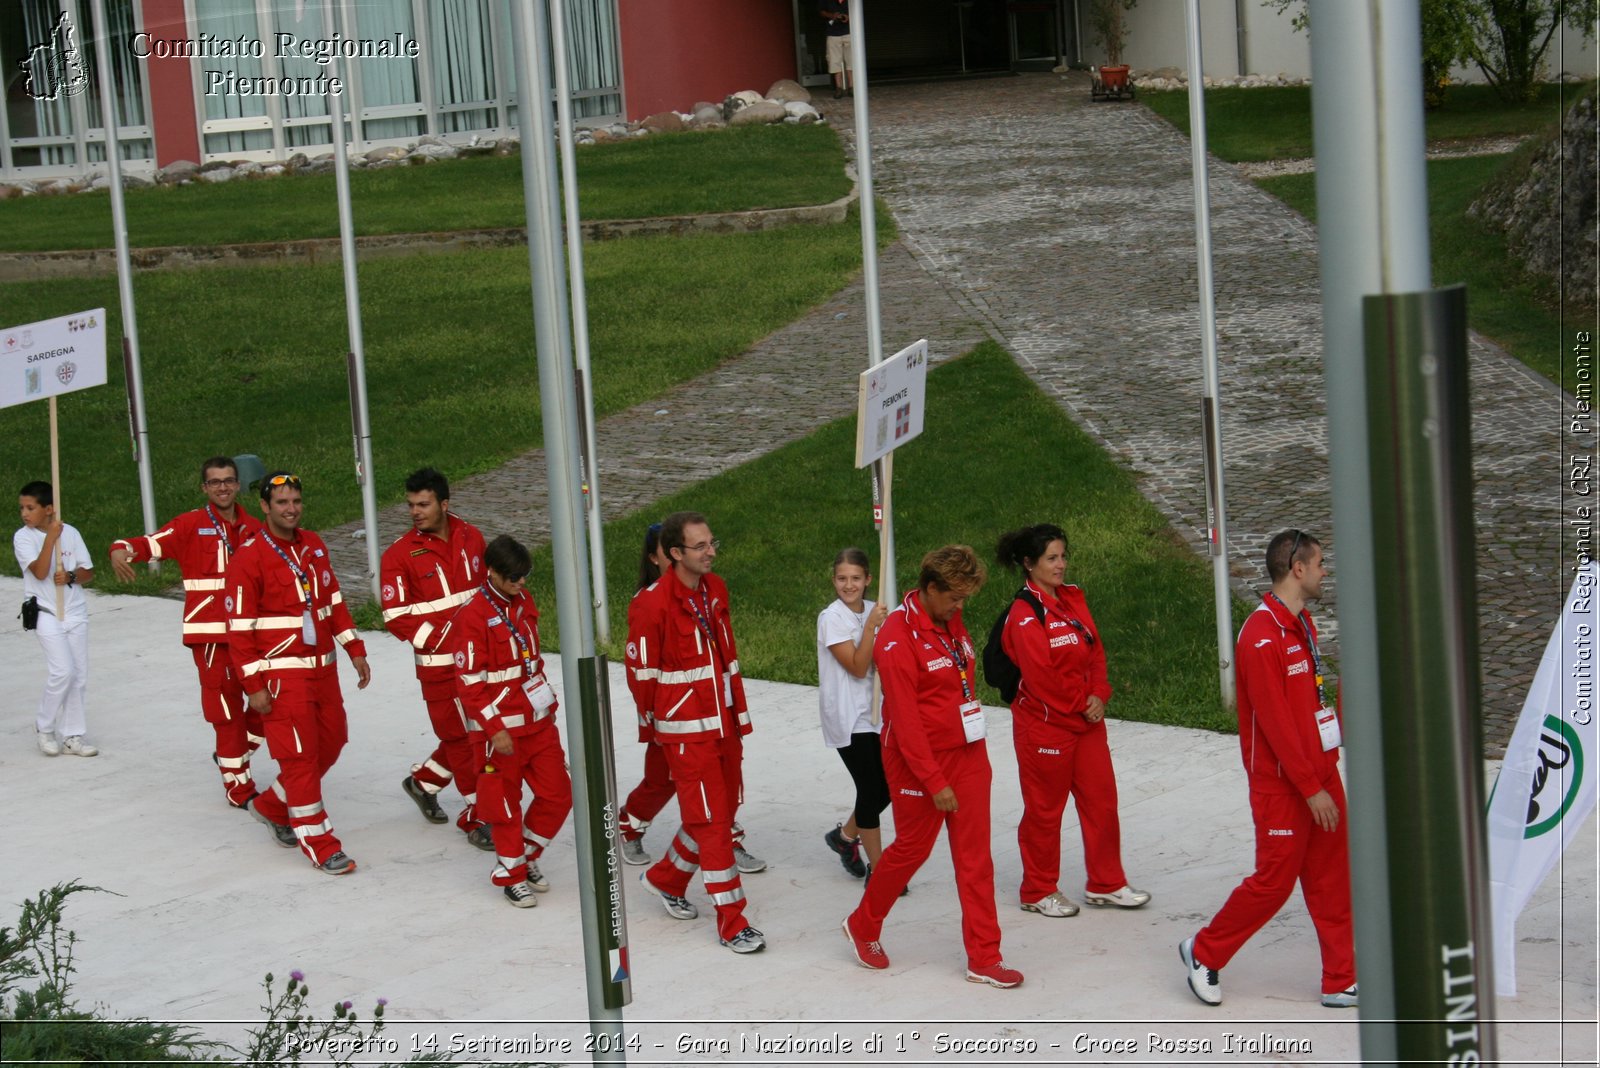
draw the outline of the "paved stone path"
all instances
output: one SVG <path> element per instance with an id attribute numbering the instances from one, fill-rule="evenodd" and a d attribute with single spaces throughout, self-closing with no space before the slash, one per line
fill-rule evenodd
<path id="1" fill-rule="evenodd" d="M 1140 487 L 1198 552 L 1203 550 L 1205 517 L 1199 412 L 1201 370 L 1188 144 L 1176 131 L 1141 107 L 1090 103 L 1086 84 L 1050 74 L 1009 79 L 885 88 L 872 95 L 877 193 L 891 205 L 904 239 L 879 258 L 887 351 L 926 334 L 937 361 L 961 353 L 988 334 L 1005 344 L 1034 381 L 1136 475 Z M 1331 532 L 1315 232 L 1306 221 L 1250 184 L 1232 165 L 1214 163 L 1210 174 L 1232 574 L 1241 597 L 1264 585 L 1260 553 L 1271 533 L 1291 525 Z M 861 282 L 711 373 L 600 423 L 601 495 L 607 519 L 642 508 L 674 490 L 746 462 L 853 410 L 852 377 L 866 362 Z M 1562 394 L 1495 347 L 1473 338 L 1472 366 L 1486 750 L 1501 753 L 1566 588 L 1558 571 Z M 453 488 L 456 507 L 486 530 L 541 540 L 547 535 L 543 453 L 536 449 Z M 365 564 L 351 525 L 329 533 L 342 574 L 361 575 Z M 391 507 L 379 523 L 384 545 L 405 527 L 403 511 Z M 831 119 L 851 134 L 849 110 L 826 105 Z M 1331 597 L 1323 612 L 1334 637 Z"/>

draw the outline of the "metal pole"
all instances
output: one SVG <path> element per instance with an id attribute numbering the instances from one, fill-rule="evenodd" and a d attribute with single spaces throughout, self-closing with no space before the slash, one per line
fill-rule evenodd
<path id="1" fill-rule="evenodd" d="M 863 0 L 848 0 L 851 45 L 848 83 L 853 89 L 854 120 L 856 135 L 856 160 L 862 240 L 865 306 L 867 319 L 868 368 L 883 361 L 882 324 L 876 238 L 876 225 L 866 67 Z M 880 602 L 891 605 L 896 601 L 895 546 L 888 480 L 892 477 L 892 465 L 885 459 L 873 464 L 874 502 L 881 516 L 880 537 Z"/>
<path id="2" fill-rule="evenodd" d="M 1423 856 L 1403 852 L 1424 820 L 1461 799 L 1462 772 L 1452 764 L 1459 739 L 1447 753 L 1423 749 L 1421 734 L 1391 746 L 1392 734 L 1414 727 L 1433 702 L 1411 707 L 1397 697 L 1412 680 L 1432 677 L 1419 647 L 1379 645 L 1387 615 L 1420 611 L 1413 591 L 1390 586 L 1390 568 L 1411 563 L 1417 544 L 1398 545 L 1397 521 L 1425 523 L 1424 534 L 1450 524 L 1431 495 L 1411 502 L 1403 520 L 1388 511 L 1380 545 L 1374 503 L 1390 509 L 1395 501 L 1376 498 L 1369 433 L 1381 440 L 1425 431 L 1419 425 L 1378 425 L 1370 416 L 1363 302 L 1369 295 L 1419 293 L 1431 285 L 1420 78 L 1420 20 L 1417 0 L 1311 0 L 1314 133 L 1330 458 L 1340 614 L 1341 679 L 1351 804 L 1348 816 L 1361 992 L 1363 1063 L 1456 1059 L 1494 1061 L 1493 1034 L 1477 1022 L 1492 1004 L 1487 967 L 1488 939 L 1473 940 L 1467 902 L 1474 891 Z M 1471 855 L 1468 832 L 1477 807 L 1424 827 L 1435 840 Z M 1439 697 L 1448 705 L 1464 697 L 1459 679 L 1466 642 L 1448 648 L 1453 685 Z M 1448 605 L 1435 591 L 1431 618 L 1440 620 Z M 1420 757 L 1428 761 L 1421 774 L 1406 782 L 1396 773 L 1416 771 Z M 1378 563 L 1387 575 L 1380 606 Z"/>
<path id="3" fill-rule="evenodd" d="M 112 36 L 102 0 L 92 0 L 92 16 L 97 37 L 96 62 L 101 113 L 111 184 L 110 188 L 121 317 L 123 329 L 122 341 L 129 402 L 130 429 L 139 482 L 145 534 L 155 533 L 157 525 L 137 326 L 120 159 L 115 90 L 110 59 Z M 152 561 L 152 570 L 159 569 L 159 564 Z"/>
<path id="4" fill-rule="evenodd" d="M 343 106 L 340 92 L 331 92 L 328 96 L 335 160 L 335 172 L 348 337 L 347 363 L 356 476 L 361 492 L 367 566 L 367 586 L 374 600 L 379 596 L 379 552 L 372 448 L 356 253 L 350 192 Z M 342 70 L 343 65 L 336 62 L 334 70 Z"/>
<path id="5" fill-rule="evenodd" d="M 600 644 L 610 643 L 609 617 L 593 391 L 577 178 L 575 159 L 575 140 L 567 56 L 565 8 L 564 0 L 556 0 L 550 6 L 550 28 L 566 232 L 567 268 L 570 287 L 572 338 L 580 402 L 582 461 L 586 477 L 584 497 L 596 637 Z"/>
<path id="6" fill-rule="evenodd" d="M 1188 84 L 1198 283 L 1204 374 L 1202 404 L 1208 525 L 1208 547 L 1212 564 L 1216 636 L 1218 645 L 1219 683 L 1223 704 L 1230 709 L 1235 705 L 1235 673 L 1233 658 L 1232 600 L 1227 539 L 1226 506 L 1217 345 L 1203 67 L 1198 0 L 1187 0 L 1185 7 L 1189 74 Z"/>
<path id="7" fill-rule="evenodd" d="M 571 767 L 586 769 L 574 784 L 576 842 L 579 862 L 580 900 L 590 1022 L 597 1039 L 594 1062 L 624 1062 L 621 1008 L 631 1000 L 631 979 L 628 972 L 612 756 L 609 747 L 604 659 L 594 655 L 594 623 L 579 491 L 581 477 L 576 436 L 578 426 L 560 240 L 560 214 L 549 101 L 547 0 L 513 4 L 519 93 L 519 115 L 534 324 L 550 496 L 550 521 Z"/>

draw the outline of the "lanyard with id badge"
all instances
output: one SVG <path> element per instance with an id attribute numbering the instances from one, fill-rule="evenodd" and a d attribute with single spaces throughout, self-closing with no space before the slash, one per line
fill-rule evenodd
<path id="1" fill-rule="evenodd" d="M 719 645 L 716 640 L 710 616 L 709 604 L 703 608 L 697 601 L 694 591 L 690 593 L 687 599 L 698 626 L 704 635 L 710 648 L 716 651 L 715 658 L 725 660 Z M 724 704 L 731 707 L 733 703 L 731 672 L 724 668 L 721 673 Z M 704 591 L 700 590 L 700 596 L 704 598 Z"/>
<path id="2" fill-rule="evenodd" d="M 1312 657 L 1316 689 L 1319 705 L 1315 715 L 1322 751 L 1327 752 L 1337 748 L 1342 744 L 1342 732 L 1335 708 L 1322 703 L 1324 676 L 1320 652 L 1310 627 L 1303 614 L 1296 617 L 1301 627 L 1301 634 Z M 1287 606 L 1273 593 L 1273 597 L 1287 612 Z"/>
<path id="3" fill-rule="evenodd" d="M 317 642 L 313 608 L 313 602 L 310 578 L 306 573 L 276 542 L 270 535 L 264 535 L 265 543 L 274 550 L 288 566 L 296 578 L 303 602 L 302 633 L 302 641 L 313 648 Z"/>
<path id="4" fill-rule="evenodd" d="M 963 697 L 959 710 L 961 715 L 965 740 L 970 743 L 982 740 L 986 733 L 986 723 L 981 704 L 976 698 L 968 677 L 968 662 L 960 643 L 953 645 L 936 632 L 931 635 L 940 645 L 958 669 Z"/>
<path id="5" fill-rule="evenodd" d="M 534 670 L 532 650 L 527 640 L 501 607 L 495 594 L 485 584 L 483 594 L 515 641 L 523 663 L 524 676 L 521 686 L 537 713 L 542 713 L 551 707 L 556 701 L 554 692 L 543 674 Z"/>

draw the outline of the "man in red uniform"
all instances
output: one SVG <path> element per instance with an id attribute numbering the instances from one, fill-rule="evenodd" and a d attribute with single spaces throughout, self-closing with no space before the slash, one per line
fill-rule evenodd
<path id="1" fill-rule="evenodd" d="M 266 527 L 237 551 L 227 572 L 225 604 L 232 661 L 252 709 L 262 716 L 268 749 L 281 768 L 277 781 L 252 801 L 251 813 L 269 825 L 279 845 L 299 848 L 322 872 L 340 876 L 355 870 L 355 862 L 343 851 L 322 801 L 322 778 L 335 762 L 349 735 L 333 650 L 335 641 L 344 646 L 358 675 L 358 688 L 365 688 L 371 679 L 364 648 L 343 599 L 325 545 L 315 533 L 299 529 L 303 505 L 300 478 L 286 472 L 274 472 L 261 482 Z"/>
<path id="2" fill-rule="evenodd" d="M 261 523 L 238 506 L 239 477 L 234 459 L 216 455 L 203 462 L 201 487 L 208 501 L 204 507 L 178 515 L 154 534 L 121 539 L 112 543 L 109 554 L 114 572 L 124 582 L 134 581 L 133 562 L 172 559 L 179 565 L 185 592 L 182 640 L 191 650 L 199 677 L 202 715 L 214 730 L 214 760 L 220 771 L 227 803 L 241 810 L 256 794 L 250 767 L 251 754 L 263 742 L 260 716 L 249 709 L 228 655 L 227 619 L 224 607 L 224 578 L 233 553 L 261 529 Z"/>
<path id="3" fill-rule="evenodd" d="M 476 760 L 458 699 L 450 633 L 452 616 L 474 595 L 484 579 L 484 539 L 476 527 L 450 512 L 448 480 L 434 468 L 423 468 L 408 477 L 405 484 L 407 504 L 414 526 L 383 553 L 380 570 L 383 619 L 388 632 L 412 647 L 417 678 L 438 745 L 424 762 L 413 767 L 401 786 L 431 824 L 449 820 L 436 797 L 453 779 L 466 804 L 456 821 L 474 845 L 486 850 L 495 848 L 488 829 L 473 816 L 476 787 Z"/>
<path id="4" fill-rule="evenodd" d="M 684 920 L 698 917 L 698 909 L 683 896 L 696 867 L 715 907 L 720 943 L 741 954 L 765 949 L 764 935 L 744 919 L 745 897 L 734 853 L 733 826 L 742 797 L 742 737 L 751 731 L 729 613 L 727 587 L 712 571 L 718 547 L 704 515 L 679 511 L 664 520 L 659 538 L 672 563 L 659 581 L 636 597 L 631 607 L 626 661 L 631 689 L 667 762 L 678 796 L 682 825 L 662 859 L 641 875 L 641 882 L 661 899 L 669 915 Z"/>
<path id="5" fill-rule="evenodd" d="M 484 553 L 487 581 L 454 617 L 451 636 L 457 692 L 468 718 L 477 761 L 477 815 L 489 825 L 497 858 L 491 879 L 514 907 L 536 906 L 535 893 L 550 889 L 536 861 L 565 821 L 572 804 L 571 786 L 554 714 L 559 705 L 544 672 L 537 628 L 538 610 L 524 583 L 532 562 L 528 549 L 504 534 L 491 541 Z M 521 792 L 525 782 L 533 795 L 524 815 Z"/>
<path id="6" fill-rule="evenodd" d="M 1326 572 L 1319 540 L 1300 530 L 1289 530 L 1273 537 L 1265 558 L 1272 589 L 1242 627 L 1236 649 L 1239 732 L 1256 834 L 1256 868 L 1233 892 L 1209 925 L 1179 945 L 1190 989 L 1205 1005 L 1221 1004 L 1220 972 L 1249 938 L 1280 910 L 1298 881 L 1318 935 L 1322 960 L 1322 1005 L 1332 1008 L 1357 1005 L 1348 843 L 1344 819 L 1346 802 L 1338 767 L 1340 720 L 1335 708 L 1325 706 L 1322 695 L 1323 667 L 1306 601 L 1319 599 Z"/>
<path id="7" fill-rule="evenodd" d="M 1011 989 L 1023 981 L 1022 973 L 1005 965 L 1001 957 L 991 845 L 990 799 L 992 774 L 986 751 L 984 713 L 976 697 L 977 676 L 973 644 L 960 618 L 961 605 L 986 581 L 985 568 L 970 547 L 959 545 L 934 550 L 922 559 L 918 590 L 908 593 L 877 632 L 873 657 L 883 688 L 882 754 L 897 834 L 874 869 L 857 909 L 842 922 L 844 933 L 862 966 L 881 970 L 890 964 L 878 938 L 885 920 L 911 878 L 929 856 L 941 828 L 947 829 L 961 909 L 967 981 Z"/>

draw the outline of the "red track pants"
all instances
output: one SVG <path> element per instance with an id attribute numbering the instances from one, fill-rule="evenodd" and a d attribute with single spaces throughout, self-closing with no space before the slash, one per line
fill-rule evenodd
<path id="1" fill-rule="evenodd" d="M 684 896 L 692 873 L 699 868 L 705 890 L 716 908 L 719 937 L 730 940 L 748 925 L 744 917 L 745 896 L 733 853 L 733 822 L 742 797 L 742 739 L 736 735 L 704 741 L 661 744 L 676 790 L 683 822 L 671 846 L 647 874 L 650 884 L 675 896 Z"/>
<path id="2" fill-rule="evenodd" d="M 316 674 L 287 672 L 267 682 L 273 705 L 263 721 L 268 749 L 280 768 L 277 781 L 253 801 L 259 813 L 276 824 L 289 824 L 295 831 L 301 850 L 317 865 L 342 849 L 323 804 L 322 779 L 335 763 L 348 739 L 346 716 L 335 666 L 329 666 Z"/>
<path id="3" fill-rule="evenodd" d="M 1235 889 L 1211 923 L 1197 934 L 1192 951 L 1195 959 L 1214 969 L 1222 970 L 1249 939 L 1284 906 L 1297 879 L 1319 938 L 1322 962 L 1322 993 L 1343 991 L 1356 981 L 1351 906 L 1351 888 L 1344 788 L 1337 773 L 1326 785 L 1341 814 L 1336 830 L 1328 833 L 1316 826 L 1306 801 L 1298 795 L 1251 792 L 1251 805 L 1256 831 L 1256 870 Z"/>
<path id="4" fill-rule="evenodd" d="M 647 827 L 672 797 L 675 791 L 666 757 L 660 745 L 650 742 L 645 744 L 643 779 L 627 797 L 620 814 L 619 823 L 624 839 L 630 841 L 642 838 Z"/>
<path id="5" fill-rule="evenodd" d="M 564 823 L 572 807 L 572 790 L 558 731 L 553 722 L 548 719 L 532 733 L 513 736 L 514 750 L 509 756 L 494 753 L 486 738 L 483 743 L 488 758 L 477 778 L 476 816 L 489 825 L 495 846 L 496 864 L 491 878 L 495 886 L 507 886 L 526 880 L 528 862 L 537 859 Z M 525 782 L 533 796 L 524 812 L 522 806 L 522 787 Z"/>
<path id="6" fill-rule="evenodd" d="M 261 717 L 249 709 L 243 690 L 233 675 L 228 646 L 224 642 L 190 646 L 199 678 L 202 714 L 215 733 L 214 752 L 228 801 L 236 807 L 244 807 L 257 793 L 252 777 L 250 762 L 253 753 L 264 741 Z"/>
<path id="7" fill-rule="evenodd" d="M 472 813 L 477 788 L 478 758 L 475 745 L 469 738 L 461 707 L 456 699 L 453 681 L 441 682 L 422 682 L 421 687 L 431 726 L 440 743 L 422 764 L 414 766 L 411 777 L 428 793 L 438 794 L 453 781 L 468 805 L 457 822 L 464 829 L 470 829 L 476 820 Z"/>
<path id="8" fill-rule="evenodd" d="M 1116 783 L 1103 720 L 1083 733 L 1045 732 L 1029 717 L 1016 717 L 1012 725 L 1024 811 L 1017 833 L 1023 871 L 1019 900 L 1026 903 L 1036 902 L 1059 890 L 1062 817 L 1069 795 L 1075 798 L 1082 833 L 1087 891 L 1107 894 L 1128 884 L 1121 862 Z"/>
<path id="9" fill-rule="evenodd" d="M 878 940 L 884 921 L 910 879 L 928 858 L 942 826 L 947 831 L 962 914 L 962 934 L 969 967 L 984 968 L 1001 961 L 1000 930 L 996 913 L 994 871 L 991 851 L 990 795 L 992 774 L 984 741 L 933 754 L 956 797 L 957 812 L 938 812 L 921 781 L 914 776 L 896 747 L 885 746 L 882 756 L 889 787 L 896 834 L 873 871 L 858 907 L 849 919 L 853 934 L 867 941 Z"/>

